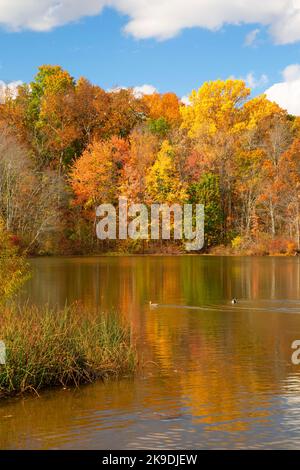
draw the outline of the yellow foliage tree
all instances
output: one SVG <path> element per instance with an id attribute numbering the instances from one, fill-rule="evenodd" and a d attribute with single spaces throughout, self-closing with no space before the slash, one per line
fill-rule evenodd
<path id="1" fill-rule="evenodd" d="M 245 118 L 247 121 L 247 126 L 249 130 L 256 129 L 258 125 L 263 123 L 269 118 L 271 118 L 276 115 L 280 116 L 284 116 L 286 114 L 276 103 L 272 102 L 267 99 L 265 94 L 259 96 L 252 99 L 245 103 L 244 108 L 246 113 Z"/>
<path id="2" fill-rule="evenodd" d="M 153 165 L 148 171 L 146 178 L 147 196 L 148 202 L 167 203 L 183 202 L 187 199 L 186 190 L 185 182 L 182 182 L 178 171 L 176 167 L 175 152 L 173 147 L 168 141 L 164 141 Z"/>
<path id="3" fill-rule="evenodd" d="M 182 126 L 193 141 L 194 147 L 202 157 L 206 166 L 210 172 L 218 174 L 220 183 L 223 217 L 224 223 L 223 232 L 227 232 L 230 227 L 233 217 L 232 210 L 233 188 L 233 177 L 235 165 L 235 159 L 241 135 L 246 128 L 245 113 L 243 105 L 250 93 L 244 81 L 230 79 L 225 81 L 218 80 L 214 82 L 207 82 L 197 91 L 193 91 L 189 99 L 191 104 L 181 109 L 183 121 Z"/>
<path id="4" fill-rule="evenodd" d="M 199 134 L 204 132 L 208 135 L 214 136 L 220 131 L 229 134 L 233 134 L 239 132 L 244 125 L 244 112 L 242 106 L 250 94 L 250 89 L 246 87 L 245 82 L 241 80 L 234 80 L 230 79 L 225 81 L 218 80 L 213 82 L 207 82 L 197 91 L 194 90 L 189 97 L 190 106 L 182 107 L 181 112 L 183 120 L 182 127 L 187 129 L 188 133 L 191 138 L 197 138 Z"/>

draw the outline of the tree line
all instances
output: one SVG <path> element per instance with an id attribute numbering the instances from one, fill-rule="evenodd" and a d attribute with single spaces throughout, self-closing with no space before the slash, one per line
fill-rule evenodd
<path id="1" fill-rule="evenodd" d="M 300 248 L 300 118 L 292 116 L 262 95 L 252 98 L 251 91 L 242 80 L 233 80 L 207 82 L 190 94 L 189 105 L 184 105 L 174 93 L 138 95 L 131 89 L 105 90 L 83 78 L 76 80 L 59 66 L 42 65 L 32 82 L 19 87 L 17 97 L 7 95 L 0 108 L 0 228 L 8 233 L 13 243 L 31 253 L 42 254 L 62 253 L 69 254 L 91 253 L 106 250 L 143 251 L 180 251 L 184 248 L 178 243 L 134 241 L 99 242 L 95 235 L 95 207 L 103 202 L 116 204 L 120 195 L 126 196 L 130 202 L 157 203 L 203 203 L 205 207 L 205 249 L 258 254 L 277 253 L 291 253 Z"/>

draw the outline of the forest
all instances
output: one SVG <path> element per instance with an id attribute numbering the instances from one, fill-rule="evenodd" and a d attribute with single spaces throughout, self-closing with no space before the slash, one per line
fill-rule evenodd
<path id="1" fill-rule="evenodd" d="M 95 208 L 101 203 L 117 204 L 120 194 L 135 203 L 200 203 L 205 205 L 205 251 L 210 253 L 243 254 L 294 254 L 300 247 L 300 118 L 289 114 L 263 95 L 252 97 L 251 91 L 242 80 L 229 79 L 204 83 L 199 89 L 191 92 L 188 105 L 182 103 L 175 93 L 144 95 L 138 94 L 132 89 L 121 88 L 107 91 L 83 78 L 76 80 L 59 66 L 42 65 L 39 69 L 33 81 L 18 88 L 17 96 L 7 94 L 0 105 L 0 240 L 7 240 L 30 255 L 73 254 L 87 254 L 107 252 L 150 253 L 179 253 L 185 251 L 182 241 L 152 241 L 138 240 L 98 241 L 95 232 Z"/>

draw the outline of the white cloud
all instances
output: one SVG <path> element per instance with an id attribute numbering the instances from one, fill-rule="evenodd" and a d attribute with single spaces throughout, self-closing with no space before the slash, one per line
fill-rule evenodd
<path id="1" fill-rule="evenodd" d="M 117 93 L 122 90 L 127 90 L 128 88 L 129 87 L 119 86 L 115 86 L 112 88 L 110 88 L 106 90 L 109 93 Z"/>
<path id="2" fill-rule="evenodd" d="M 262 74 L 260 77 L 256 77 L 254 73 L 253 72 L 249 72 L 246 76 L 238 77 L 232 75 L 228 78 L 235 80 L 236 79 L 243 80 L 246 84 L 246 85 L 252 89 L 260 88 L 267 84 L 269 82 L 269 78 L 266 74 Z"/>
<path id="3" fill-rule="evenodd" d="M 289 82 L 296 80 L 300 78 L 300 65 L 298 64 L 293 64 L 288 66 L 283 70 L 282 74 L 284 79 L 284 81 Z"/>
<path id="4" fill-rule="evenodd" d="M 243 78 L 243 79 L 249 87 L 253 89 L 262 87 L 263 86 L 267 84 L 269 80 L 267 75 L 266 74 L 262 74 L 260 77 L 256 78 L 253 72 L 249 72 L 246 77 Z"/>
<path id="5" fill-rule="evenodd" d="M 133 93 L 136 98 L 140 98 L 145 95 L 150 95 L 158 92 L 157 88 L 152 85 L 146 84 L 144 84 L 144 85 L 132 87 Z M 109 92 L 116 93 L 120 91 L 120 90 L 124 90 L 129 89 L 129 87 L 121 86 L 117 86 L 107 90 Z"/>
<path id="6" fill-rule="evenodd" d="M 14 98 L 17 96 L 17 91 L 19 86 L 22 85 L 22 81 L 15 81 L 8 83 L 3 82 L 5 81 L 0 80 L 0 103 L 4 101 L 7 96 L 10 96 Z"/>
<path id="7" fill-rule="evenodd" d="M 108 0 L 37 0 L 0 0 L 0 22 L 5 26 L 14 30 L 25 29 L 31 29 L 37 31 L 47 31 L 53 28 L 78 19 L 84 16 L 91 16 L 99 14 L 104 6 L 110 3 Z"/>
<path id="8" fill-rule="evenodd" d="M 151 95 L 155 93 L 158 93 L 158 91 L 154 86 L 146 84 L 143 85 L 134 87 L 133 90 L 134 95 L 136 98 L 140 98 L 145 95 Z"/>
<path id="9" fill-rule="evenodd" d="M 268 27 L 276 43 L 285 44 L 300 41 L 300 0 L 253 0 L 249 2 L 245 0 L 84 0 L 0 0 L 0 24 L 11 29 L 30 29 L 38 31 L 46 31 L 63 24 L 80 19 L 81 17 L 99 15 L 105 6 L 111 7 L 129 18 L 125 31 L 137 38 L 150 38 L 165 39 L 175 36 L 184 28 L 199 27 L 214 30 L 220 29 L 224 24 L 249 24 L 262 25 Z M 256 36 L 256 30 L 248 38 L 248 42 L 254 40 Z"/>
<path id="10" fill-rule="evenodd" d="M 257 37 L 259 34 L 260 33 L 260 29 L 255 29 L 251 31 L 246 35 L 245 41 L 245 45 L 247 46 L 251 46 L 255 44 Z"/>
<path id="11" fill-rule="evenodd" d="M 191 103 L 189 97 L 186 95 L 181 98 L 181 102 L 187 106 L 189 106 Z"/>
<path id="12" fill-rule="evenodd" d="M 300 64 L 294 64 L 285 68 L 282 73 L 283 81 L 275 84 L 268 89 L 265 92 L 268 99 L 275 102 L 285 109 L 291 114 L 300 116 Z"/>

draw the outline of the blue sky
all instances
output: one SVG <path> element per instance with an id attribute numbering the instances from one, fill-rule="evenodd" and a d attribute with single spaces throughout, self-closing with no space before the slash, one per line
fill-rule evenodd
<path id="1" fill-rule="evenodd" d="M 45 63 L 58 64 L 65 68 L 76 78 L 82 75 L 106 89 L 116 86 L 139 86 L 145 84 L 151 84 L 161 92 L 174 91 L 180 96 L 187 95 L 192 89 L 197 88 L 206 80 L 224 79 L 233 76 L 239 78 L 248 78 L 251 84 L 255 85 L 254 94 L 260 93 L 274 85 L 285 81 L 281 74 L 286 67 L 292 64 L 300 64 L 300 43 L 297 38 L 289 40 L 287 44 L 277 44 L 268 30 L 270 25 L 263 25 L 259 22 L 239 25 L 223 24 L 216 30 L 211 30 L 200 27 L 185 28 L 184 25 L 168 38 L 158 38 L 156 33 L 146 33 L 150 37 L 143 38 L 141 33 L 123 32 L 130 18 L 115 9 L 105 8 L 101 13 L 88 17 L 80 16 L 74 21 L 65 21 L 63 25 L 55 25 L 51 28 L 20 26 L 11 28 L 12 19 L 3 21 L 0 14 L 0 65 L 0 80 L 7 83 L 19 80 L 27 82 L 33 78 L 38 66 Z M 257 35 L 251 45 L 245 45 L 247 34 L 257 30 Z M 7 0 L 0 0 L 0 9 L 7 4 Z M 298 71 L 291 79 L 299 80 Z"/>

